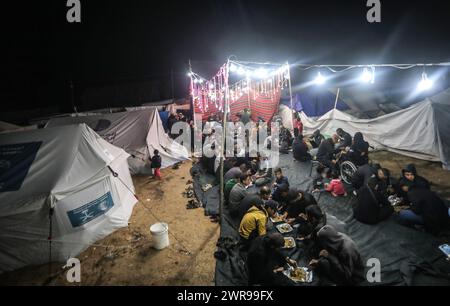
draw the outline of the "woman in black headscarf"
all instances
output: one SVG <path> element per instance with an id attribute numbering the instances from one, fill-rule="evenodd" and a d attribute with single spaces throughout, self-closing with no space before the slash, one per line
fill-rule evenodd
<path id="1" fill-rule="evenodd" d="M 350 149 L 350 156 L 351 160 L 355 163 L 356 166 L 361 166 L 367 164 L 369 160 L 368 155 L 369 143 L 364 140 L 363 135 L 362 133 L 358 132 L 354 135 L 353 143 Z"/>
<path id="2" fill-rule="evenodd" d="M 318 231 L 317 236 L 318 242 L 322 249 L 319 254 L 319 259 L 313 259 L 310 263 L 310 267 L 316 271 L 321 276 L 329 280 L 333 283 L 339 285 L 355 285 L 363 280 L 362 273 L 364 269 L 361 257 L 353 240 L 345 234 L 338 232 L 330 225 L 325 225 Z"/>

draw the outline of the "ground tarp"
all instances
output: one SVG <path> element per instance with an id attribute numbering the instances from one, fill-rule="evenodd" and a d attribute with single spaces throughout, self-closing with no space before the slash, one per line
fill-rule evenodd
<path id="1" fill-rule="evenodd" d="M 123 150 L 108 143 L 85 124 L 80 124 L 53 128 L 3 134 L 0 137 L 0 272 L 12 270 L 28 265 L 45 263 L 50 260 L 62 262 L 78 254 L 96 241 L 105 237 L 118 228 L 126 227 L 134 205 L 137 201 L 134 195 L 134 189 L 127 163 L 128 154 Z M 50 231 L 50 208 L 54 209 L 52 219 L 52 231 Z M 48 236 L 52 237 L 51 258 Z"/>
<path id="2" fill-rule="evenodd" d="M 189 158 L 189 154 L 186 148 L 169 138 L 164 130 L 161 119 L 156 108 L 149 108 L 141 110 L 92 116 L 54 118 L 49 121 L 46 127 L 50 127 L 61 126 L 80 123 L 85 123 L 106 140 L 112 144 L 121 148 L 128 152 L 131 156 L 128 161 L 132 174 L 137 173 L 147 174 L 150 173 L 149 156 L 153 156 L 153 150 L 158 149 L 162 160 L 162 167 L 164 168 Z"/>
<path id="3" fill-rule="evenodd" d="M 352 207 L 355 203 L 355 199 L 352 195 L 345 198 L 333 198 L 329 194 L 323 193 L 315 196 L 320 206 L 327 214 L 328 223 L 334 226 L 340 231 L 347 233 L 355 242 L 365 262 L 371 258 L 377 258 L 381 264 L 381 283 L 374 283 L 364 282 L 360 285 L 450 285 L 450 265 L 438 248 L 439 240 L 429 234 L 417 231 L 398 225 L 392 218 L 377 225 L 365 225 L 352 218 Z M 241 285 L 247 285 L 247 274 L 243 260 L 239 255 L 236 247 L 222 249 L 228 256 L 223 260 L 217 260 L 216 267 L 216 285 L 230 286 Z M 307 191 L 312 191 L 312 181 L 310 175 L 313 170 L 311 163 L 305 163 L 293 162 L 292 155 L 281 155 L 279 166 L 283 169 L 283 173 L 288 177 L 291 186 Z M 306 265 L 311 258 L 310 247 L 299 242 L 296 249 L 289 251 L 284 251 L 286 255 L 296 260 L 302 265 Z M 221 238 L 230 237 L 238 241 L 237 225 L 230 219 L 225 209 L 224 222 L 221 226 Z M 317 277 L 311 285 L 316 285 L 320 281 Z M 289 285 L 294 285 L 290 282 L 285 283 Z"/>

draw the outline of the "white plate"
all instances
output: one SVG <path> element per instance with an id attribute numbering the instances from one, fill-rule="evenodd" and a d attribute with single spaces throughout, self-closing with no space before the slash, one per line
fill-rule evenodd
<path id="1" fill-rule="evenodd" d="M 293 228 L 287 223 L 282 223 L 284 224 L 280 224 L 276 226 L 277 230 L 282 234 L 292 232 L 293 230 Z M 288 229 L 283 229 L 283 227 L 285 227 Z"/>
<path id="2" fill-rule="evenodd" d="M 307 268 L 305 267 L 298 267 L 306 272 L 306 277 L 304 281 L 298 280 L 299 279 L 294 279 L 290 276 L 290 272 L 295 269 L 294 268 L 290 266 L 289 269 L 283 271 L 283 274 L 287 276 L 288 278 L 297 283 L 311 283 L 313 280 L 313 272 Z"/>

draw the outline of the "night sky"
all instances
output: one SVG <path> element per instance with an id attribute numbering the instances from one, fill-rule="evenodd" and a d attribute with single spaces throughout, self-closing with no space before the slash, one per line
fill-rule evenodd
<path id="1" fill-rule="evenodd" d="M 81 23 L 69 24 L 66 20 L 66 0 L 18 1 L 14 4 L 2 4 L 2 31 L 3 71 L 7 78 L 2 82 L 1 99 L 5 109 L 22 109 L 58 105 L 70 107 L 69 81 L 74 81 L 78 100 L 86 89 L 108 85 L 113 86 L 148 80 L 170 79 L 170 70 L 174 73 L 176 97 L 187 95 L 186 84 L 187 61 L 191 60 L 195 69 L 206 75 L 214 71 L 232 54 L 241 60 L 328 64 L 405 63 L 450 61 L 450 2 L 433 0 L 422 1 L 382 0 L 382 23 L 372 25 L 366 21 L 366 0 L 342 1 L 266 1 L 262 0 L 156 1 L 119 1 L 81 0 Z"/>

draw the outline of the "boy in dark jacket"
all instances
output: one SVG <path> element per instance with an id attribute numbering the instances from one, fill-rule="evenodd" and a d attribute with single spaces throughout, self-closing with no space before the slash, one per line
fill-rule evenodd
<path id="1" fill-rule="evenodd" d="M 161 165 L 161 158 L 158 150 L 154 150 L 154 154 L 152 158 L 151 159 L 151 168 L 154 169 L 154 177 L 159 178 L 157 179 L 161 180 L 161 175 L 160 171 Z"/>

